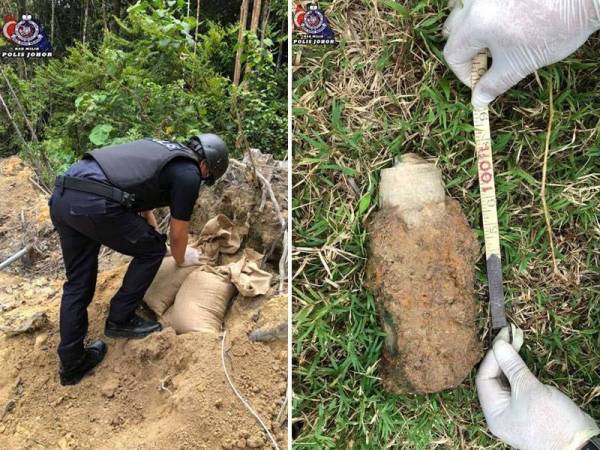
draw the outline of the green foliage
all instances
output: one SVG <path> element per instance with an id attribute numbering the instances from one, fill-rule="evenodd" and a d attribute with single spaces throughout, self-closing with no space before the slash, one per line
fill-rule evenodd
<path id="1" fill-rule="evenodd" d="M 246 37 L 246 49 L 243 60 L 248 67 L 246 75 L 238 94 L 240 112 L 243 119 L 243 127 L 248 139 L 252 143 L 261 141 L 280 146 L 287 149 L 287 132 L 282 135 L 280 130 L 287 129 L 287 71 L 275 71 L 271 69 L 273 65 L 272 55 L 268 48 L 262 49 L 258 40 L 255 35 L 249 33 Z M 265 147 L 260 149 L 274 154 L 273 148 Z M 247 86 L 252 86 L 252 90 L 248 90 Z M 281 137 L 285 141 L 280 141 Z"/>
<path id="2" fill-rule="evenodd" d="M 275 66 L 268 39 L 262 46 L 255 35 L 248 33 L 243 52 L 248 74 L 240 87 L 233 86 L 231 81 L 235 58 L 238 26 L 225 27 L 209 21 L 203 23 L 204 32 L 194 40 L 195 18 L 180 14 L 185 1 L 143 0 L 128 8 L 126 18 L 119 22 L 122 30 L 118 36 L 107 31 L 96 49 L 80 43 L 70 48 L 65 58 L 50 60 L 46 65 L 38 65 L 30 80 L 20 80 L 12 71 L 8 71 L 33 122 L 37 124 L 42 143 L 36 148 L 47 152 L 55 170 L 91 149 L 149 136 L 182 141 L 195 133 L 210 132 L 221 134 L 232 149 L 238 140 L 239 129 L 233 101 L 237 98 L 237 109 L 250 146 L 284 157 L 287 147 L 287 119 L 286 70 Z M 18 142 L 4 123 L 0 127 L 0 152 L 13 153 L 15 149 L 23 150 L 23 142 Z"/>
<path id="3" fill-rule="evenodd" d="M 105 124 L 100 124 L 95 127 L 90 134 L 89 138 L 92 143 L 97 146 L 102 146 L 108 143 L 110 134 L 113 128 L 111 125 Z"/>

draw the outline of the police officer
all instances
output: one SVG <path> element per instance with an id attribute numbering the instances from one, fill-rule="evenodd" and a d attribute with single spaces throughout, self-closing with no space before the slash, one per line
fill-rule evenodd
<path id="1" fill-rule="evenodd" d="M 146 139 L 91 151 L 59 177 L 49 202 L 52 221 L 59 235 L 66 273 L 60 312 L 60 343 L 58 349 L 61 365 L 59 374 L 62 386 L 76 384 L 103 360 L 107 350 L 106 344 L 99 339 L 84 347 L 88 324 L 87 306 L 91 303 L 95 289 L 100 245 L 104 245 L 116 251 L 133 257 L 120 288 L 112 299 L 105 325 L 105 335 L 114 338 L 142 338 L 162 328 L 158 322 L 143 319 L 134 313 L 155 276 L 166 253 L 166 235 L 160 233 L 152 209 L 169 206 L 171 215 L 170 230 L 170 251 L 179 267 L 200 264 L 200 254 L 194 249 L 187 247 L 189 223 L 201 184 L 211 185 L 224 174 L 228 166 L 228 148 L 221 138 L 213 134 L 203 134 L 189 139 L 185 145 L 169 141 Z"/>

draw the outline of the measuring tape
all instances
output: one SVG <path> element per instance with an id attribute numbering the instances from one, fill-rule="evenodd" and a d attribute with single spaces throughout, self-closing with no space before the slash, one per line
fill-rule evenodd
<path id="1" fill-rule="evenodd" d="M 475 130 L 475 147 L 477 158 L 480 195 L 486 256 L 486 261 L 492 324 L 492 328 L 495 332 L 507 325 L 504 300 L 503 281 L 501 263 L 500 244 L 495 189 L 491 139 L 490 134 L 489 115 L 488 106 L 483 107 L 473 107 L 473 118 Z M 474 87 L 481 77 L 487 70 L 487 51 L 483 51 L 473 58 L 471 77 L 471 86 Z"/>

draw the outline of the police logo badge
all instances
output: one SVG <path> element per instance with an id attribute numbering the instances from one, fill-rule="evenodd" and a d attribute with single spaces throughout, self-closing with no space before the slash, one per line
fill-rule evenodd
<path id="1" fill-rule="evenodd" d="M 4 24 L 2 28 L 3 37 L 14 47 L 8 50 L 2 48 L 0 55 L 3 58 L 29 58 L 52 57 L 52 47 L 49 39 L 44 30 L 42 25 L 30 15 L 23 15 L 20 21 L 9 15 L 4 17 Z"/>
<path id="2" fill-rule="evenodd" d="M 302 4 L 297 4 L 294 13 L 293 21 L 294 23 L 294 31 L 297 36 L 293 40 L 293 44 L 298 45 L 332 45 L 336 43 L 334 33 L 325 15 L 324 11 L 320 9 L 316 3 L 310 3 L 307 10 Z"/>

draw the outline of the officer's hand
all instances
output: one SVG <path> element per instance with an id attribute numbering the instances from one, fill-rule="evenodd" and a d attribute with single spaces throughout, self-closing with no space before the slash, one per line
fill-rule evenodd
<path id="1" fill-rule="evenodd" d="M 472 103 L 476 106 L 485 106 L 496 97 L 539 68 L 564 59 L 582 45 L 592 33 L 600 28 L 600 0 L 457 0 L 449 3 L 457 3 L 444 26 L 444 34 L 449 38 L 444 50 L 444 56 L 449 66 L 462 82 L 470 87 L 471 60 L 480 50 L 489 49 L 493 61 L 492 66 L 476 85 L 472 97 Z"/>
<path id="2" fill-rule="evenodd" d="M 201 265 L 206 264 L 207 260 L 205 256 L 198 250 L 192 247 L 187 246 L 185 252 L 184 256 L 184 260 L 181 264 L 177 263 L 178 267 L 187 267 L 195 265 Z"/>
<path id="3" fill-rule="evenodd" d="M 600 431 L 595 422 L 568 398 L 554 387 L 545 385 L 538 381 L 529 370 L 513 346 L 502 339 L 498 339 L 483 360 L 476 378 L 476 382 L 479 399 L 490 431 L 496 436 L 509 445 L 523 450 L 538 449 L 576 450 Z M 503 330 L 503 338 L 509 334 Z"/>

